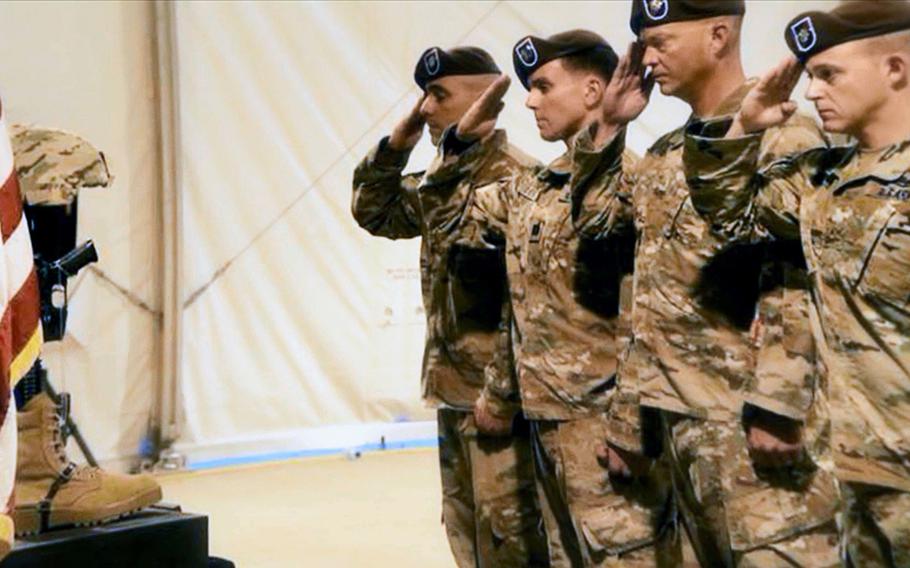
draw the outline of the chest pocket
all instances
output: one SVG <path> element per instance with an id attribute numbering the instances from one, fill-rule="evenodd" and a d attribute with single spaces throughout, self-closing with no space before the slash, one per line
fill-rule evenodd
<path id="1" fill-rule="evenodd" d="M 449 251 L 447 271 L 449 287 L 447 298 L 449 305 L 448 313 L 453 317 L 454 333 L 448 337 L 455 337 L 461 333 L 477 330 L 491 332 L 496 330 L 500 321 L 506 284 L 504 255 L 501 249 L 493 250 L 477 250 L 454 245 Z"/>
<path id="2" fill-rule="evenodd" d="M 552 191 L 540 195 L 532 207 L 532 211 L 525 222 L 527 234 L 523 240 L 525 248 L 523 255 L 524 265 L 542 273 L 563 268 L 565 249 L 571 245 L 571 240 L 574 236 L 574 229 L 570 221 L 570 204 L 559 200 L 559 195 Z"/>
<path id="3" fill-rule="evenodd" d="M 547 205 L 550 211 L 549 220 L 550 224 L 544 257 L 545 267 L 548 271 L 556 271 L 568 269 L 573 262 L 573 257 L 576 246 L 577 234 L 571 220 L 571 206 L 568 193 L 561 190 L 558 198 L 553 199 L 553 203 Z"/>
<path id="4" fill-rule="evenodd" d="M 540 216 L 540 189 L 533 186 L 529 188 L 521 188 L 518 192 L 518 198 L 520 205 L 517 217 L 518 227 L 514 240 L 518 250 L 514 251 L 520 259 L 519 265 L 522 272 L 526 270 L 531 266 L 536 266 L 540 265 L 541 244 L 546 226 L 546 220 Z"/>
<path id="5" fill-rule="evenodd" d="M 900 210 L 889 203 L 878 210 L 875 215 L 877 223 L 869 233 L 866 251 L 856 268 L 856 276 L 853 282 L 854 289 L 869 297 L 874 303 L 881 303 L 904 310 L 910 308 L 910 204 L 899 204 Z"/>

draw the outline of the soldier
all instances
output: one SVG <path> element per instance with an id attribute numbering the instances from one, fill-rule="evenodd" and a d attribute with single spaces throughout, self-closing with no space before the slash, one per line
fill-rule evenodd
<path id="1" fill-rule="evenodd" d="M 910 2 L 843 2 L 829 13 L 810 12 L 794 17 L 785 30 L 787 42 L 794 55 L 767 74 L 747 98 L 734 119 L 693 126 L 686 140 L 685 165 L 695 205 L 717 231 L 739 240 L 772 239 L 801 243 L 813 275 L 813 325 L 827 372 L 835 472 L 844 494 L 843 537 L 851 566 L 910 566 L 910 277 L 910 113 Z M 813 102 L 827 132 L 849 135 L 856 141 L 844 147 L 813 149 L 793 158 L 767 165 L 758 158 L 761 138 L 792 115 L 796 107 L 789 97 L 805 65 L 811 81 L 805 97 Z"/>
<path id="2" fill-rule="evenodd" d="M 475 47 L 458 47 L 446 51 L 435 47 L 426 50 L 418 61 L 413 78 L 425 94 L 404 119 L 360 163 L 354 173 L 353 214 L 359 225 L 375 235 L 393 239 L 421 237 L 421 271 L 427 328 L 422 381 L 424 400 L 437 407 L 443 499 L 443 517 L 451 547 L 459 566 L 504 567 L 545 566 L 546 552 L 535 495 L 527 425 L 509 418 L 491 425 L 497 436 L 479 435 L 472 409 L 483 385 L 485 369 L 495 350 L 499 325 L 509 308 L 505 298 L 505 277 L 501 251 L 472 251 L 455 245 L 459 234 L 454 221 L 473 195 L 475 187 L 514 175 L 534 162 L 507 141 L 505 131 L 497 130 L 483 139 L 474 152 L 479 166 L 469 177 L 449 183 L 430 183 L 420 174 L 402 175 L 412 148 L 419 142 L 426 122 L 435 145 L 440 139 L 444 129 L 459 120 L 465 112 L 484 92 L 497 104 L 489 124 L 492 131 L 508 81 L 487 52 Z"/>
<path id="3" fill-rule="evenodd" d="M 37 363 L 24 377 L 15 390 L 17 408 L 18 450 L 13 517 L 17 535 L 30 534 L 45 529 L 75 524 L 90 525 L 106 522 L 160 501 L 163 495 L 159 485 L 151 475 L 125 475 L 108 472 L 98 468 L 75 464 L 67 458 L 62 430 L 62 408 L 44 391 Z M 80 189 L 109 185 L 111 177 L 102 154 L 83 139 L 62 131 L 14 126 L 11 131 L 16 170 L 25 202 L 36 207 L 71 207 Z M 34 234 L 31 238 L 49 240 L 48 235 Z"/>
<path id="4" fill-rule="evenodd" d="M 634 169 L 574 192 L 577 229 L 590 238 L 608 238 L 635 230 L 638 239 L 635 256 L 631 347 L 620 368 L 620 391 L 611 412 L 607 457 L 612 473 L 629 473 L 645 451 L 645 441 L 655 437 L 653 424 L 662 422 L 664 451 L 671 463 L 677 502 L 695 555 L 704 566 L 837 565 L 834 485 L 830 475 L 802 456 L 801 421 L 811 416 L 814 387 L 814 353 L 808 326 L 806 292 L 800 288 L 799 257 L 769 272 L 781 274 L 779 287 L 761 277 L 763 252 L 753 247 L 729 247 L 693 209 L 682 168 L 683 127 L 662 136 Z M 734 113 L 756 81 L 747 81 L 742 69 L 739 38 L 745 9 L 743 1 L 633 0 L 631 26 L 640 41 L 631 47 L 628 63 L 617 72 L 615 108 L 607 112 L 619 131 L 605 150 L 616 157 L 624 145 L 623 125 L 637 116 L 646 106 L 650 85 L 642 81 L 643 67 L 651 67 L 648 82 L 656 81 L 663 94 L 679 98 L 691 106 L 693 116 L 708 117 Z M 820 132 L 808 118 L 798 116 L 763 137 L 761 149 L 764 162 L 824 143 Z M 761 283 L 769 288 L 758 306 L 770 325 L 754 324 Z M 823 442 L 817 435 L 805 436 L 810 446 Z"/>
<path id="5" fill-rule="evenodd" d="M 510 401 L 520 398 L 522 411 L 531 423 L 538 493 L 546 528 L 552 566 L 652 566 L 676 560 L 659 556 L 657 544 L 663 523 L 668 521 L 669 488 L 659 475 L 644 475 L 636 482 L 612 483 L 597 457 L 597 449 L 606 432 L 605 414 L 616 380 L 621 282 L 630 269 L 631 241 L 623 238 L 600 243 L 580 238 L 572 227 L 570 195 L 574 185 L 589 183 L 609 174 L 601 168 L 609 157 L 599 153 L 575 152 L 575 140 L 601 128 L 603 96 L 618 62 L 616 54 L 605 40 L 591 31 L 572 30 L 545 39 L 529 35 L 518 42 L 513 51 L 514 69 L 528 93 L 526 105 L 533 111 L 543 140 L 564 142 L 568 151 L 549 165 L 518 172 L 510 179 L 478 189 L 462 223 L 463 243 L 480 247 L 505 240 L 506 262 L 513 312 L 511 332 L 504 335 L 503 360 L 512 353 L 515 368 L 490 374 L 475 414 L 501 416 Z M 427 173 L 427 179 L 442 184 L 467 177 L 478 164 L 475 139 L 482 139 L 489 128 L 488 114 L 469 112 L 456 129 L 448 131 L 442 140 L 446 158 Z"/>

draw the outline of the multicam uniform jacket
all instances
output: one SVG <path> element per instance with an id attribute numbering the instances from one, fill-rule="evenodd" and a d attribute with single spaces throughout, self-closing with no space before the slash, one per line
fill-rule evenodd
<path id="1" fill-rule="evenodd" d="M 476 188 L 507 178 L 533 165 L 534 161 L 508 143 L 505 132 L 499 130 L 471 149 L 470 156 L 478 163 L 469 176 L 438 183 L 425 179 L 422 174 L 402 175 L 410 153 L 393 151 L 388 146 L 388 139 L 383 139 L 355 169 L 353 182 L 352 212 L 359 225 L 374 235 L 397 239 L 422 237 L 420 260 L 423 298 L 427 319 L 427 334 L 422 375 L 422 395 L 430 404 L 465 410 L 471 409 L 483 386 L 485 369 L 496 349 L 499 325 L 507 311 L 505 275 L 501 250 L 480 251 L 458 246 L 458 223 Z"/>
<path id="2" fill-rule="evenodd" d="M 806 317 L 808 301 L 804 287 L 799 286 L 800 258 L 778 265 L 768 263 L 765 249 L 752 246 L 729 246 L 694 209 L 682 167 L 684 128 L 680 128 L 660 138 L 635 168 L 586 187 L 572 196 L 577 210 L 575 225 L 584 236 L 597 239 L 633 232 L 637 234 L 631 316 L 633 335 L 630 349 L 621 362 L 619 390 L 611 411 L 611 442 L 632 451 L 641 450 L 638 404 L 703 419 L 738 420 L 745 401 L 765 410 L 802 419 L 813 398 L 815 367 L 813 344 Z M 810 119 L 798 115 L 781 128 L 768 132 L 760 142 L 762 163 L 824 143 L 822 134 Z M 718 114 L 733 114 L 755 82 L 750 80 L 723 102 Z M 603 152 L 617 159 L 624 146 L 624 133 L 619 133 Z M 784 370 L 773 364 L 774 359 L 795 360 Z"/>
<path id="3" fill-rule="evenodd" d="M 546 167 L 527 168 L 516 172 L 510 179 L 478 189 L 463 213 L 460 232 L 462 244 L 479 247 L 505 239 L 505 254 L 513 314 L 512 330 L 502 340 L 503 353 L 511 352 L 514 358 L 514 369 L 503 368 L 508 357 L 498 358 L 499 370 L 489 373 L 485 395 L 495 412 L 515 401 L 518 390 L 524 416 L 539 420 L 566 420 L 601 413 L 606 409 L 615 381 L 616 360 L 622 324 L 619 307 L 623 277 L 631 268 L 631 243 L 627 238 L 600 242 L 580 238 L 573 227 L 570 196 L 572 188 L 605 174 L 598 159 L 579 160 L 571 150 Z M 442 182 L 470 175 L 477 163 L 467 152 L 438 163 L 426 177 Z"/>
<path id="4" fill-rule="evenodd" d="M 695 205 L 717 231 L 736 239 L 756 240 L 769 236 L 780 241 L 801 242 L 812 275 L 815 327 L 821 358 L 828 373 L 832 444 L 837 475 L 840 479 L 910 491 L 910 142 L 906 141 L 878 151 L 864 151 L 855 146 L 813 149 L 799 156 L 767 164 L 759 159 L 761 135 L 723 140 L 728 124 L 719 122 L 696 128 L 686 139 L 685 163 Z"/>

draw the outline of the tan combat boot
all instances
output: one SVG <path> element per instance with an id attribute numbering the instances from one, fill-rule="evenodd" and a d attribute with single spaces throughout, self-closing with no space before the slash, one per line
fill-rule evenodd
<path id="1" fill-rule="evenodd" d="M 10 517 L 1 513 L 0 513 L 0 561 L 9 553 L 13 545 L 14 533 L 13 523 Z"/>
<path id="2" fill-rule="evenodd" d="M 41 393 L 29 401 L 17 414 L 18 428 L 18 458 L 15 488 L 15 508 L 12 515 L 17 535 L 32 534 L 64 525 L 92 525 L 110 521 L 158 502 L 162 497 L 161 488 L 151 476 L 113 474 L 94 467 L 76 465 L 67 459 L 61 429 L 61 419 L 56 405 L 46 393 Z"/>

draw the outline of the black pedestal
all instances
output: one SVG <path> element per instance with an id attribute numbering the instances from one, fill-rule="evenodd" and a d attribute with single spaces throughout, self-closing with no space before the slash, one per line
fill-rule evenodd
<path id="1" fill-rule="evenodd" d="M 204 516 L 180 512 L 179 508 L 162 505 L 146 509 L 128 518 L 97 527 L 56 530 L 40 535 L 17 539 L 14 549 L 4 561 L 0 562 L 0 568 L 203 568 L 208 565 L 208 519 Z"/>

